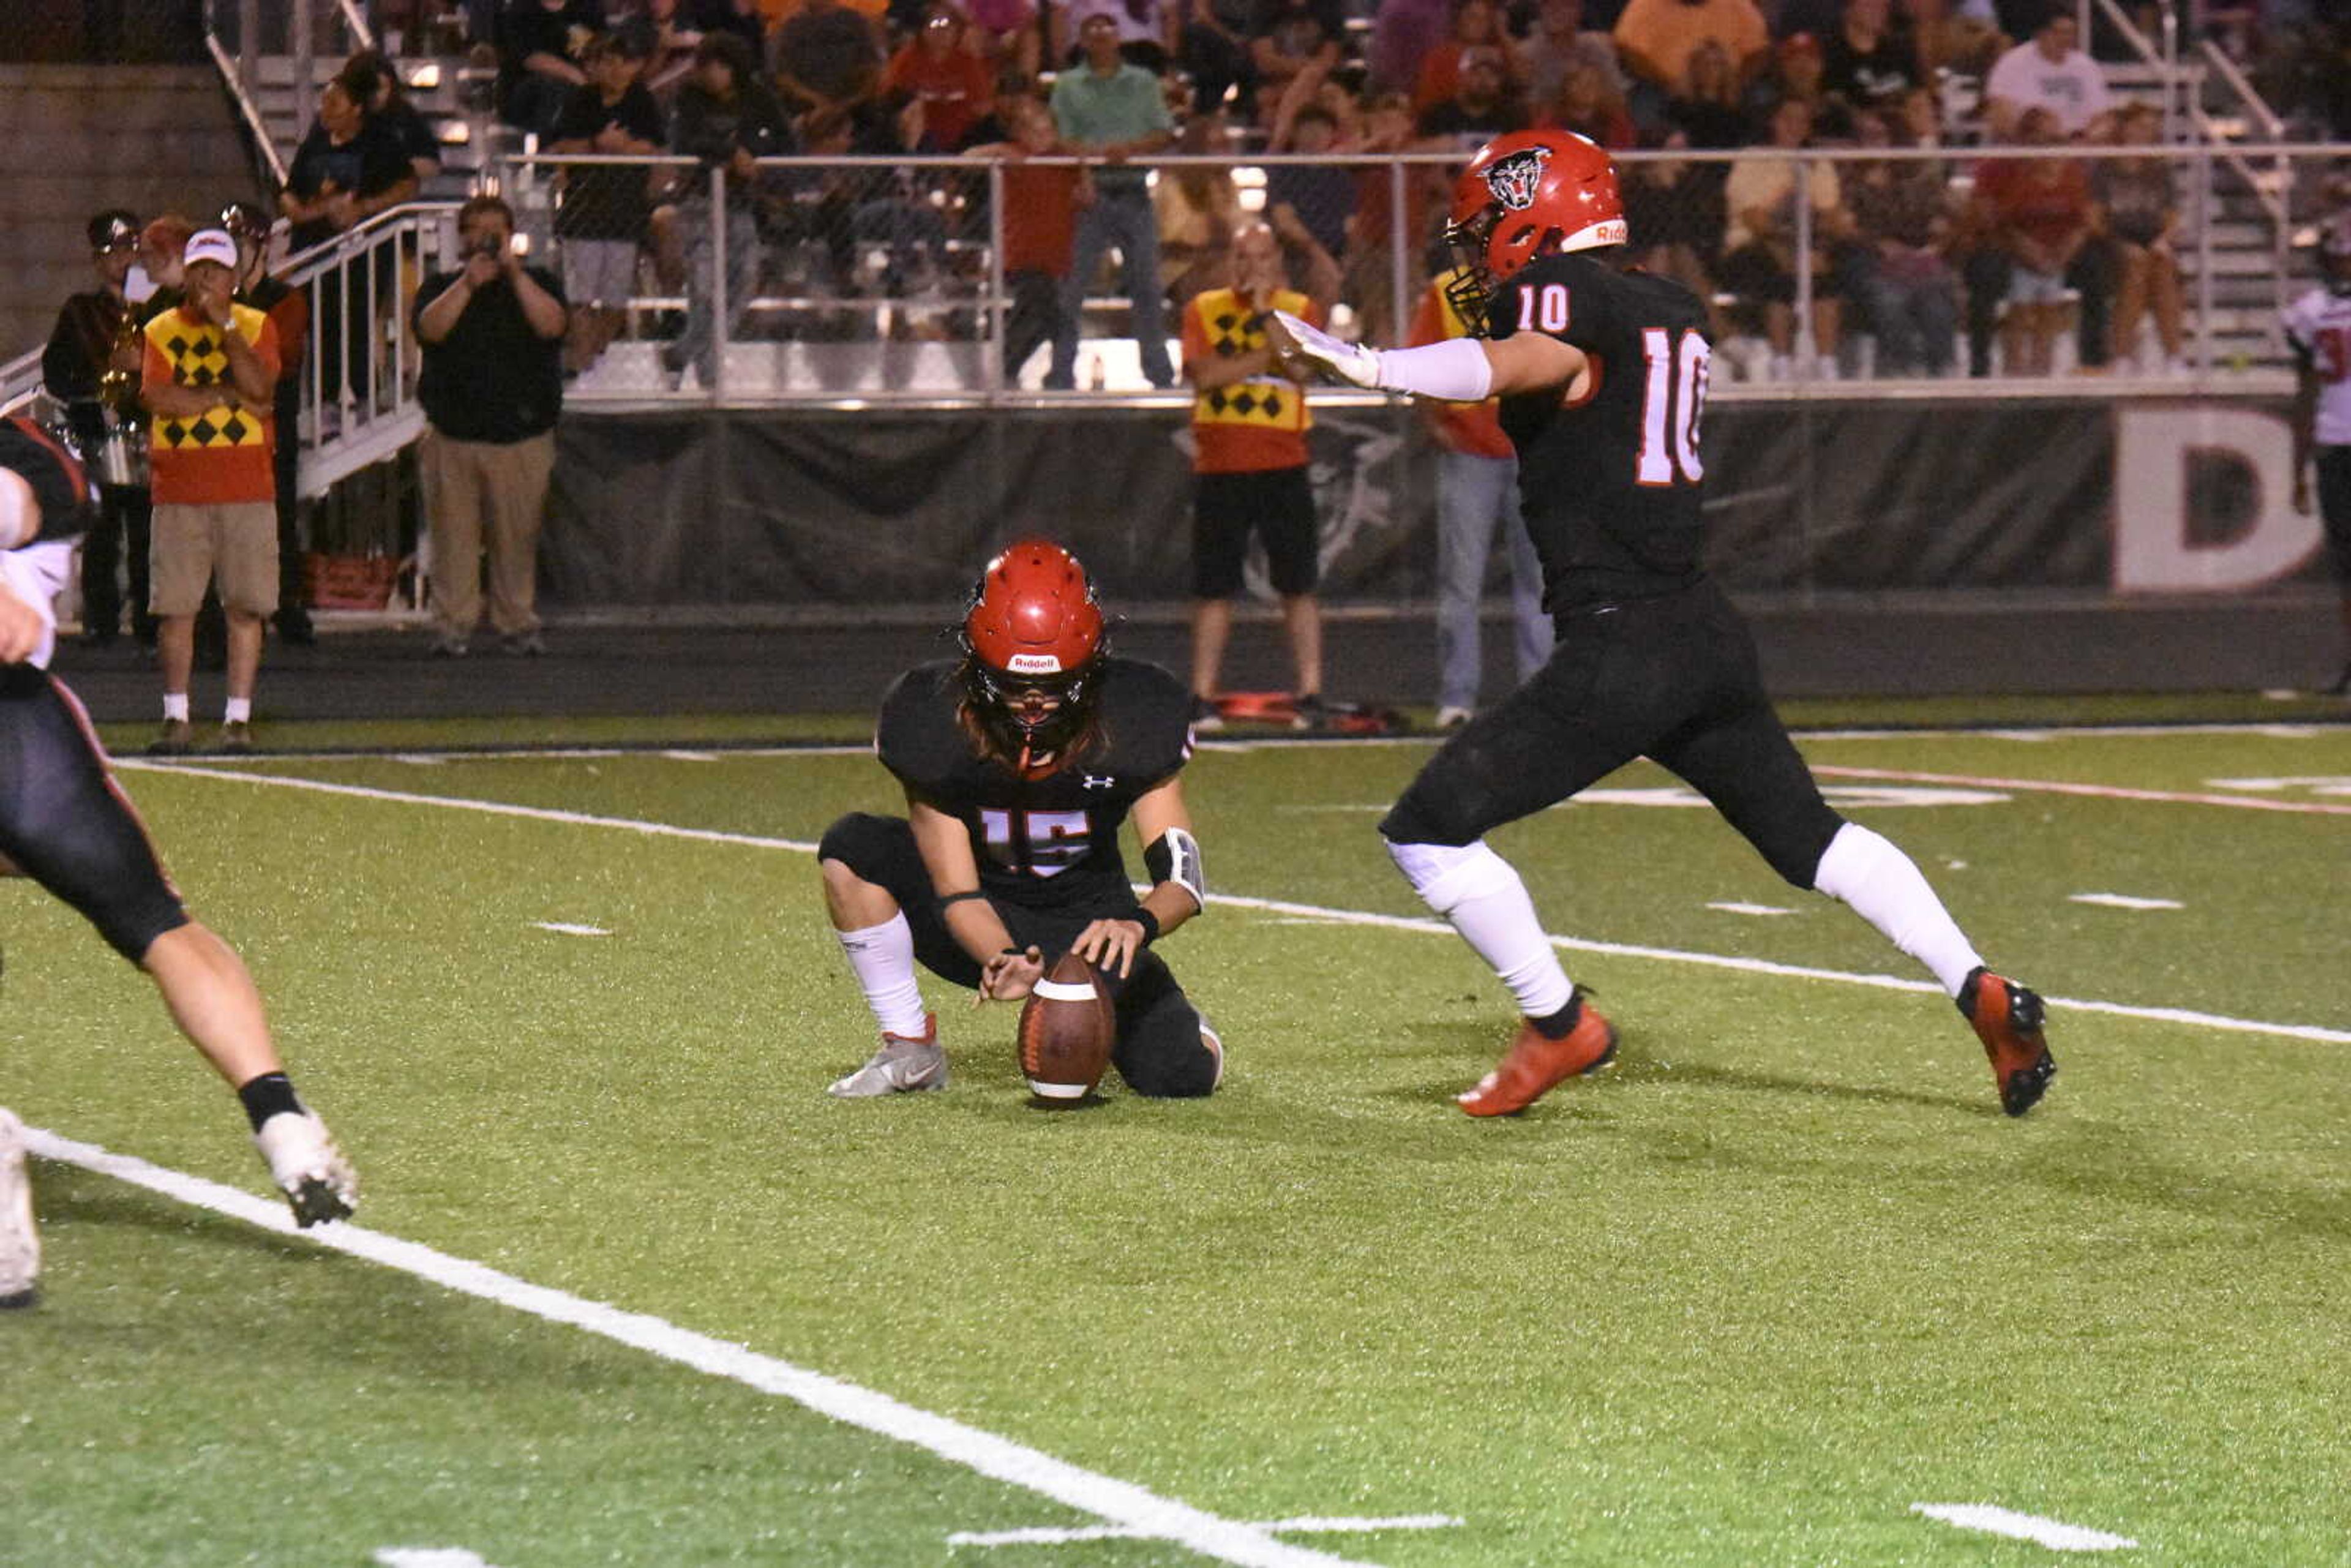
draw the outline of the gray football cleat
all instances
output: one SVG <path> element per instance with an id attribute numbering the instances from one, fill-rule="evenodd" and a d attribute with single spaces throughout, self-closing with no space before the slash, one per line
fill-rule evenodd
<path id="1" fill-rule="evenodd" d="M 0 1309 L 27 1307 L 36 1301 L 40 1247 L 33 1209 L 22 1123 L 13 1113 L 0 1107 Z"/>
<path id="2" fill-rule="evenodd" d="M 282 1112 L 266 1119 L 254 1140 L 301 1228 L 348 1218 L 360 1201 L 355 1172 L 314 1112 Z"/>
<path id="3" fill-rule="evenodd" d="M 949 1082 L 945 1052 L 937 1041 L 936 1015 L 925 1015 L 923 1035 L 912 1037 L 883 1032 L 881 1048 L 861 1069 L 832 1082 L 827 1091 L 831 1096 L 845 1098 L 874 1097 L 889 1093 L 943 1090 Z"/>

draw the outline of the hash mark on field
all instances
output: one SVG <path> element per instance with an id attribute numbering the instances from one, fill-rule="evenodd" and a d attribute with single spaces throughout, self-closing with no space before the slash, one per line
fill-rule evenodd
<path id="1" fill-rule="evenodd" d="M 2129 1538 L 2072 1525 L 1991 1505 L 1913 1503 L 1911 1511 L 1955 1526 L 2032 1542 L 2053 1550 L 2080 1552 L 2133 1549 L 2139 1543 Z"/>
<path id="2" fill-rule="evenodd" d="M 457 797 L 442 797 L 299 778 L 186 766 L 121 758 L 110 760 L 119 769 L 253 784 L 406 805 L 418 805 L 533 821 L 603 828 L 643 835 L 814 854 L 815 842 Z M 1552 935 L 1548 939 L 1559 949 L 1938 996 L 1945 994 L 1934 981 L 1830 969 L 1730 956 Z M 2043 998 L 2050 1006 L 2122 1018 L 2351 1046 L 2351 1030 L 2053 995 Z M 1452 936 L 1452 927 L 1443 920 L 1336 908 L 1292 901 L 1217 894 L 1217 904 L 1280 915 L 1325 919 L 1362 926 Z M 2304 809 L 2351 811 L 2348 807 Z"/>
<path id="3" fill-rule="evenodd" d="M 1458 1526 L 1464 1521 L 1457 1516 L 1432 1513 L 1377 1518 L 1306 1516 L 1253 1523 L 1251 1527 L 1272 1534 L 1325 1532 L 1363 1533 L 1395 1529 L 1428 1530 Z M 1047 1545 L 1078 1543 L 1102 1540 L 1140 1538 L 1142 1532 L 1127 1527 L 1105 1526 L 1081 1528 L 1036 1527 L 988 1532 L 955 1532 L 946 1537 L 949 1546 Z"/>
<path id="4" fill-rule="evenodd" d="M 2069 896 L 2069 901 L 2079 904 L 2144 912 L 2185 909 L 2184 904 L 2171 900 L 2105 893 L 2078 893 Z"/>
<path id="5" fill-rule="evenodd" d="M 1040 1495 L 1153 1540 L 1167 1540 L 1203 1556 L 1248 1568 L 1367 1568 L 1359 1563 L 1280 1542 L 1255 1526 L 1217 1515 L 859 1385 L 641 1313 L 536 1284 L 415 1242 L 345 1223 L 298 1231 L 285 1204 L 36 1128 L 26 1128 L 26 1144 L 32 1153 L 414 1276 L 446 1289 L 588 1332 L 690 1368 L 798 1403 L 821 1416 L 925 1450 L 946 1462 Z M 462 1568 L 453 1562 L 428 1568 Z"/>
<path id="6" fill-rule="evenodd" d="M 609 929 L 590 925 L 542 921 L 531 923 L 537 928 L 557 934 L 588 936 L 608 936 L 613 934 Z"/>
<path id="7" fill-rule="evenodd" d="M 384 1568 L 496 1568 L 477 1554 L 464 1548 L 430 1548 L 390 1547 L 378 1550 L 373 1555 L 373 1562 Z"/>
<path id="8" fill-rule="evenodd" d="M 1705 906 L 1710 910 L 1751 916 L 1784 916 L 1797 915 L 1798 911 L 1782 907 L 1735 901 L 1708 902 Z"/>

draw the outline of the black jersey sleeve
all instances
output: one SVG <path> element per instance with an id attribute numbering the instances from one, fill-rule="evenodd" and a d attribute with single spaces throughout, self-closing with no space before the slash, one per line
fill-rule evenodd
<path id="1" fill-rule="evenodd" d="M 1102 698 L 1112 769 L 1120 778 L 1133 780 L 1139 794 L 1177 774 L 1190 758 L 1193 749 L 1190 687 L 1165 669 L 1144 662 L 1113 658 L 1107 662 Z"/>
<path id="2" fill-rule="evenodd" d="M 944 801 L 952 794 L 951 779 L 969 760 L 970 747 L 955 718 L 957 696 L 955 663 L 943 661 L 914 667 L 898 678 L 884 696 L 876 727 L 875 747 L 879 761 L 913 794 L 928 800 Z"/>

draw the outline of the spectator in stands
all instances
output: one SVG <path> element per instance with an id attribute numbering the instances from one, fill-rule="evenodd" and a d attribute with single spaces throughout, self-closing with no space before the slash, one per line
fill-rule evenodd
<path id="1" fill-rule="evenodd" d="M 883 93 L 900 109 L 900 141 L 909 151 L 935 153 L 955 152 L 963 146 L 967 133 L 991 104 L 994 86 L 986 61 L 966 46 L 965 22 L 950 0 L 929 0 L 920 32 L 892 57 L 883 78 Z"/>
<path id="2" fill-rule="evenodd" d="M 1622 99 L 1603 72 L 1586 62 L 1577 61 L 1570 67 L 1547 113 L 1538 109 L 1538 121 L 1575 132 L 1600 146 L 1613 151 L 1629 149 L 1638 145 L 1637 133 Z"/>
<path id="3" fill-rule="evenodd" d="M 1928 85 L 1940 82 L 1947 72 L 1980 83 L 2010 42 L 1989 18 L 1969 10 L 1962 0 L 1898 0 L 1899 32 L 1907 33 L 1913 46 L 1917 79 Z"/>
<path id="4" fill-rule="evenodd" d="M 1884 159 L 1846 164 L 1842 190 L 1856 230 L 1858 264 L 1848 267 L 1844 291 L 1855 301 L 1876 344 L 1876 372 L 1886 376 L 1948 375 L 1954 361 L 1959 287 L 1944 253 L 1953 236 L 1946 172 L 1940 161 Z M 1892 145 L 1892 131 L 1881 111 L 1862 109 L 1855 114 L 1856 139 L 1865 147 Z"/>
<path id="5" fill-rule="evenodd" d="M 1470 152 L 1496 136 L 1523 128 L 1527 117 L 1509 88 L 1506 56 L 1499 47 L 1489 45 L 1460 50 L 1460 77 L 1451 96 L 1432 105 L 1422 114 L 1418 127 L 1421 137 Z"/>
<path id="6" fill-rule="evenodd" d="M 838 0 L 802 0 L 773 37 L 773 71 L 782 98 L 799 120 L 825 112 L 847 114 L 862 122 L 876 111 L 884 62 L 882 33 L 869 16 Z M 756 76 L 747 70 L 738 78 L 739 87 L 757 88 Z"/>
<path id="7" fill-rule="evenodd" d="M 2184 371 L 2184 299 L 2176 246 L 2179 219 L 2169 162 L 2155 155 L 2102 158 L 2092 174 L 2092 192 L 2119 271 L 2112 346 L 2116 355 L 2140 363 L 2139 342 L 2143 322 L 2152 314 L 2160 355 L 2152 367 L 2168 374 Z M 2162 141 L 2160 110 L 2141 99 L 2126 105 L 2112 119 L 2112 140 L 2119 146 L 2155 146 Z"/>
<path id="8" fill-rule="evenodd" d="M 1285 212 L 1305 227 L 1320 246 L 1333 256 L 1343 255 L 1347 247 L 1347 224 L 1355 205 L 1355 172 L 1341 166 L 1280 163 L 1267 167 L 1264 213 L 1279 226 Z M 1267 150 L 1309 156 L 1334 153 L 1338 136 L 1337 118 L 1319 101 L 1308 101 L 1285 121 L 1277 125 Z"/>
<path id="9" fill-rule="evenodd" d="M 589 41 L 605 29 L 600 0 L 505 0 L 496 23 L 499 71 L 496 90 L 501 118 L 507 122 L 547 140 L 570 91 L 587 81 L 580 58 Z"/>
<path id="10" fill-rule="evenodd" d="M 163 684 L 164 727 L 148 750 L 162 755 L 184 754 L 193 747 L 188 687 L 194 659 L 195 619 L 208 587 L 216 584 L 227 615 L 227 700 L 217 747 L 227 753 L 251 750 L 250 721 L 266 618 L 278 608 L 277 522 L 275 506 L 273 402 L 279 365 L 276 329 L 266 314 L 233 299 L 239 256 L 232 235 L 210 227 L 190 236 L 184 255 L 184 299 L 146 324 L 141 393 L 151 417 L 154 516 L 151 606 L 157 619 Z"/>
<path id="11" fill-rule="evenodd" d="M 1719 43 L 1710 40 L 1689 51 L 1679 86 L 1665 102 L 1660 118 L 1662 138 L 1668 140 L 1677 134 L 1689 148 L 1714 150 L 1734 149 L 1748 144 L 1750 120 L 1743 108 L 1736 71 L 1728 53 Z"/>
<path id="12" fill-rule="evenodd" d="M 2058 140 L 2079 139 L 2109 107 L 2110 97 L 2101 67 L 2079 47 L 2079 27 L 2070 0 L 2052 0 L 2043 20 L 2030 40 L 1999 57 L 1984 84 L 1984 111 L 1989 138 L 1995 141 L 2022 141 L 2022 117 L 2037 107 L 2051 114 Z"/>
<path id="13" fill-rule="evenodd" d="M 296 435 L 301 402 L 302 368 L 308 347 L 310 310 L 308 292 L 269 274 L 266 264 L 272 223 L 256 204 L 240 201 L 227 204 L 219 214 L 219 226 L 234 238 L 238 255 L 235 301 L 265 313 L 275 329 L 279 350 L 279 367 L 273 392 L 273 473 L 280 586 L 274 622 L 282 641 L 298 645 L 310 645 L 316 639 L 308 611 L 298 524 L 299 443 Z"/>
<path id="14" fill-rule="evenodd" d="M 1142 371 L 1155 389 L 1171 386 L 1176 376 L 1168 357 L 1158 280 L 1157 235 L 1144 171 L 1133 162 L 1165 149 L 1174 139 L 1173 122 L 1155 77 L 1122 58 L 1117 25 L 1100 13 L 1088 16 L 1080 33 L 1087 61 L 1082 68 L 1059 73 L 1050 99 L 1059 140 L 1071 150 L 1100 162 L 1088 167 L 1091 200 L 1081 194 L 1071 272 L 1065 285 L 1065 314 L 1081 319 L 1083 298 L 1105 253 L 1114 246 L 1121 251 Z M 1075 340 L 1057 341 L 1048 387 L 1073 386 Z"/>
<path id="15" fill-rule="evenodd" d="M 1068 313 L 1064 282 L 1070 268 L 1080 171 L 1070 166 L 1037 166 L 1025 160 L 1061 152 L 1050 110 L 1032 95 L 1019 98 L 1003 111 L 1014 132 L 1010 141 L 973 147 L 972 156 L 1007 160 L 1002 178 L 1004 272 L 1010 307 L 1005 327 L 1003 377 L 1010 384 L 1039 346 L 1052 343 L 1052 361 L 1075 363 L 1078 319 Z"/>
<path id="16" fill-rule="evenodd" d="M 681 0 L 646 0 L 644 12 L 617 30 L 643 37 L 647 44 L 647 62 L 643 79 L 648 90 L 662 99 L 689 74 L 703 35 Z"/>
<path id="17" fill-rule="evenodd" d="M 2317 246 L 2318 279 L 2287 307 L 2282 327 L 2295 369 L 2295 390 L 2289 413 L 2292 471 L 2291 505 L 2305 517 L 2312 511 L 2314 469 L 2317 507 L 2336 586 L 2338 612 L 2347 651 L 2351 653 L 2351 355 L 2345 350 L 2351 337 L 2351 208 L 2341 208 L 2321 222 Z M 2334 696 L 2351 696 L 2351 660 L 2326 690 Z"/>
<path id="18" fill-rule="evenodd" d="M 561 402 L 560 345 L 567 329 L 563 287 L 551 272 L 524 266 L 514 246 L 512 209 L 496 196 L 476 196 L 459 211 L 462 268 L 434 273 L 419 287 L 414 319 L 424 359 L 418 392 L 429 427 L 419 450 L 432 544 L 432 598 L 439 655 L 465 655 L 482 608 L 482 580 L 486 557 L 489 617 L 508 653 L 534 656 L 546 651 L 536 606 L 537 544 L 554 455 L 553 432 Z"/>
<path id="19" fill-rule="evenodd" d="M 575 374 L 593 364 L 626 323 L 629 302 L 636 294 L 637 261 L 650 225 L 649 165 L 598 164 L 566 167 L 554 226 L 561 252 L 571 326 L 565 348 L 565 368 Z M 583 53 L 589 80 L 569 99 L 553 129 L 551 152 L 569 154 L 650 157 L 664 151 L 664 129 L 661 109 L 641 79 L 651 40 L 642 32 L 627 30 L 598 37 Z"/>
<path id="20" fill-rule="evenodd" d="M 1980 227 L 2006 267 L 1970 272 L 1970 293 L 1980 293 L 1996 276 L 2004 278 L 2000 330 L 2004 372 L 2011 376 L 2045 375 L 2052 371 L 2052 347 L 2057 336 L 2075 324 L 2078 295 L 2068 287 L 2067 275 L 2094 235 L 2095 210 L 2085 169 L 2074 159 L 1990 159 L 1978 169 L 1973 195 L 1981 214 Z M 2026 146 L 2052 146 L 2061 141 L 2058 121 L 2052 111 L 2039 107 L 2026 109 L 2014 124 L 2018 138 Z"/>
<path id="21" fill-rule="evenodd" d="M 1050 37 L 1048 57 L 1058 68 L 1075 67 L 1082 61 L 1082 34 L 1086 22 L 1097 15 L 1109 18 L 1118 32 L 1122 58 L 1155 75 L 1164 75 L 1172 64 L 1184 16 L 1182 0 L 1052 0 L 1046 16 Z"/>
<path id="22" fill-rule="evenodd" d="M 312 248 L 378 214 L 413 198 L 418 187 L 413 169 L 393 133 L 368 120 L 351 84 L 338 77 L 320 90 L 319 118 L 293 156 L 279 201 L 280 212 L 293 224 L 288 243 L 296 253 Z M 332 406 L 350 382 L 364 413 L 372 365 L 372 330 L 379 279 L 374 266 L 358 260 L 320 277 L 319 354 L 323 398 Z"/>
<path id="23" fill-rule="evenodd" d="M 1606 32 L 1585 28 L 1583 0 L 1541 0 L 1535 25 L 1515 48 L 1515 74 L 1528 102 L 1538 110 L 1557 100 L 1570 66 L 1580 63 L 1595 69 L 1620 101 L 1628 85 L 1619 64 L 1614 42 Z"/>
<path id="24" fill-rule="evenodd" d="M 1311 423 L 1304 387 L 1288 378 L 1265 338 L 1264 323 L 1275 308 L 1320 324 L 1326 306 L 1288 287 L 1279 241 L 1268 226 L 1254 224 L 1235 239 L 1233 287 L 1203 292 L 1187 306 L 1182 328 L 1186 373 L 1194 389 L 1192 425 L 1196 475 L 1192 670 L 1195 724 L 1205 728 L 1222 727 L 1215 702 L 1230 628 L 1230 599 L 1242 588 L 1244 559 L 1253 533 L 1264 547 L 1293 663 L 1299 727 L 1320 727 L 1326 716 L 1322 698 L 1322 631 L 1318 600 L 1319 541 L 1306 437 Z"/>
<path id="25" fill-rule="evenodd" d="M 1443 47 L 1452 27 L 1452 0 L 1378 0 L 1366 59 L 1368 76 L 1367 91 L 1375 94 L 1413 91 L 1426 59 Z"/>
<path id="26" fill-rule="evenodd" d="M 1781 102 L 1771 118 L 1769 151 L 1758 150 L 1733 161 L 1725 186 L 1729 226 L 1720 274 L 1722 284 L 1749 308 L 1760 304 L 1771 352 L 1770 377 L 1786 376 L 1797 348 L 1794 308 L 1798 298 L 1798 158 L 1792 155 L 1810 143 L 1812 110 L 1802 99 Z M 1805 197 L 1810 208 L 1809 274 L 1812 296 L 1811 346 L 1816 353 L 1809 372 L 1823 377 L 1834 376 L 1841 319 L 1836 277 L 1830 265 L 1832 251 L 1852 234 L 1834 163 L 1814 159 L 1805 172 Z"/>
<path id="27" fill-rule="evenodd" d="M 1832 98 L 1825 89 L 1823 53 L 1817 38 L 1812 34 L 1799 32 L 1784 37 L 1771 52 L 1771 66 L 1753 84 L 1749 95 L 1758 121 L 1768 125 L 1772 113 L 1783 101 L 1801 100 L 1811 110 L 1813 137 L 1835 142 L 1850 138 L 1851 122 L 1844 103 Z"/>
<path id="28" fill-rule="evenodd" d="M 1690 54 L 1708 41 L 1719 46 L 1732 63 L 1735 78 L 1742 88 L 1763 69 L 1769 58 L 1770 32 L 1753 0 L 1629 0 L 1612 34 L 1625 69 L 1636 81 L 1635 119 L 1645 117 L 1640 97 L 1644 89 L 1656 103 L 1674 94 L 1684 82 Z"/>
<path id="29" fill-rule="evenodd" d="M 1426 56 L 1416 78 L 1413 92 L 1414 110 L 1425 119 L 1435 107 L 1458 98 L 1467 78 L 1471 58 L 1486 59 L 1498 56 L 1502 59 L 1502 85 L 1506 90 L 1512 86 L 1509 37 L 1499 0 L 1457 0 L 1450 31 L 1443 45 Z"/>
<path id="30" fill-rule="evenodd" d="M 719 252 L 716 225 L 725 222 L 726 337 L 734 338 L 752 297 L 764 261 L 758 223 L 762 180 L 756 159 L 791 155 L 797 144 L 782 109 L 759 79 L 749 47 L 733 32 L 712 32 L 697 49 L 695 72 L 679 91 L 671 126 L 671 150 L 701 161 L 677 200 L 676 226 L 684 238 L 689 308 L 681 335 L 663 350 L 664 367 L 676 378 L 691 364 L 705 389 L 717 386 L 718 331 L 714 304 Z M 724 212 L 711 210 L 710 172 L 725 170 Z M 810 0 L 833 13 L 855 16 L 828 0 Z"/>
<path id="31" fill-rule="evenodd" d="M 1341 61 L 1345 41 L 1345 13 L 1341 0 L 1259 0 L 1250 22 L 1252 64 L 1260 92 L 1280 93 L 1302 73 L 1315 71 L 1326 76 Z"/>
<path id="32" fill-rule="evenodd" d="M 1716 308 L 1714 275 L 1726 226 L 1723 165 L 1672 160 L 1646 160 L 1620 164 L 1620 180 L 1630 240 L 1626 259 L 1632 264 L 1680 283 L 1707 306 L 1712 336 L 1722 336 Z M 1669 133 L 1665 145 L 1667 151 L 1681 151 L 1688 145 L 1678 130 Z"/>
<path id="33" fill-rule="evenodd" d="M 1249 37 L 1255 6 L 1248 0 L 1189 0 L 1180 36 L 1176 64 L 1195 85 L 1190 110 L 1203 112 L 1229 103 L 1237 119 L 1253 120 L 1256 114 L 1259 80 Z"/>
<path id="34" fill-rule="evenodd" d="M 1030 0 L 964 0 L 972 45 L 994 72 L 1016 71 L 1023 81 L 1033 84 L 1039 74 L 1041 57 L 1037 5 Z"/>
<path id="35" fill-rule="evenodd" d="M 1170 304 L 1179 310 L 1201 290 L 1229 285 L 1232 239 L 1247 221 L 1230 166 L 1186 164 L 1163 170 L 1151 193 L 1159 244 L 1161 286 Z M 1224 150 L 1221 116 L 1211 113 L 1194 117 L 1185 124 L 1173 151 L 1185 157 L 1207 156 Z"/>
<path id="36" fill-rule="evenodd" d="M 99 512 L 83 536 L 81 566 L 83 640 L 94 645 L 110 645 L 120 633 L 123 595 L 117 573 L 127 541 L 132 627 L 138 642 L 152 648 L 155 634 L 147 602 L 150 499 L 145 474 L 143 414 L 136 395 L 144 355 L 137 312 L 124 290 L 139 248 L 139 228 L 133 214 L 110 208 L 91 217 L 85 227 L 98 287 L 66 299 L 43 352 L 42 380 L 48 397 L 64 406 L 66 421 L 99 486 Z"/>
<path id="37" fill-rule="evenodd" d="M 1916 48 L 1908 38 L 1896 32 L 1890 25 L 1889 0 L 1845 0 L 1841 24 L 1826 37 L 1822 85 L 1827 93 L 1851 110 L 1895 110 L 1902 99 L 1921 83 Z"/>
<path id="38" fill-rule="evenodd" d="M 1448 731 L 1468 723 L 1477 708 L 1483 671 L 1480 622 L 1489 557 L 1499 528 L 1509 559 L 1516 674 L 1522 684 L 1550 658 L 1553 640 L 1552 623 L 1543 611 L 1541 570 L 1530 535 L 1520 521 L 1516 451 L 1500 426 L 1497 399 L 1473 403 L 1416 400 L 1437 441 L 1437 643 L 1438 671 L 1437 727 Z M 1462 274 L 1458 267 L 1441 275 L 1420 297 L 1408 341 L 1414 347 L 1484 333 L 1485 322 L 1467 323 L 1453 307 L 1447 288 Z"/>
<path id="39" fill-rule="evenodd" d="M 1435 235 L 1435 226 L 1449 209 L 1450 181 L 1440 167 L 1409 164 L 1405 172 L 1402 243 L 1406 260 L 1407 295 L 1400 301 L 1395 291 L 1395 204 L 1390 168 L 1374 164 L 1355 167 L 1356 198 L 1344 259 L 1345 298 L 1362 317 L 1366 341 L 1396 345 L 1404 326 L 1403 310 L 1426 272 L 1421 261 Z M 1396 93 L 1376 96 L 1366 105 L 1365 133 L 1354 152 L 1370 156 L 1433 149 L 1419 139 L 1409 98 Z"/>
<path id="40" fill-rule="evenodd" d="M 396 63 L 380 50 L 363 50 L 350 57 L 340 74 L 369 119 L 384 129 L 400 146 L 419 185 L 438 176 L 442 164 L 440 142 L 430 124 L 409 100 Z"/>

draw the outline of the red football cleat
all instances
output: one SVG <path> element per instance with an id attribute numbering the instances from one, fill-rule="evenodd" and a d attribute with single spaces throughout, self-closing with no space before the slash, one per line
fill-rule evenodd
<path id="1" fill-rule="evenodd" d="M 2043 1096 L 2057 1069 L 2043 1037 L 2044 1003 L 2036 992 L 1980 967 L 1970 973 L 1955 1003 L 1980 1038 L 1992 1066 L 2002 1108 L 2011 1117 L 2023 1115 Z"/>
<path id="2" fill-rule="evenodd" d="M 1550 1040 L 1540 1032 L 1531 1019 L 1523 1019 L 1500 1061 L 1475 1087 L 1456 1097 L 1467 1114 L 1483 1117 L 1517 1113 L 1567 1078 L 1596 1072 L 1614 1060 L 1618 1037 L 1614 1027 L 1586 1001 L 1575 1028 L 1561 1040 Z"/>

